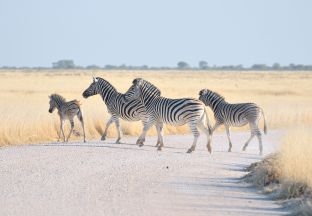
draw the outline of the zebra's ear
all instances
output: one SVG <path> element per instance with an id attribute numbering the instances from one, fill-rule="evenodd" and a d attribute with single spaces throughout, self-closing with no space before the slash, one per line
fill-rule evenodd
<path id="1" fill-rule="evenodd" d="M 142 78 L 137 78 L 133 80 L 133 84 L 139 86 L 142 84 L 143 80 Z"/>
<path id="2" fill-rule="evenodd" d="M 98 79 L 97 78 L 93 76 L 93 82 L 98 82 Z"/>
<path id="3" fill-rule="evenodd" d="M 202 89 L 199 93 L 200 96 L 207 94 L 208 90 L 206 89 Z"/>
<path id="4" fill-rule="evenodd" d="M 98 81 L 96 77 L 94 75 L 92 71 L 93 82 L 97 82 Z"/>

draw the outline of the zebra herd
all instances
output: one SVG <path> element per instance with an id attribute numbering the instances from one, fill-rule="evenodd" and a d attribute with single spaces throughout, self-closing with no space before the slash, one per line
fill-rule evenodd
<path id="1" fill-rule="evenodd" d="M 232 145 L 230 137 L 230 126 L 240 127 L 249 124 L 251 135 L 243 147 L 244 152 L 254 136 L 257 136 L 259 144 L 259 152 L 261 155 L 263 150 L 261 133 L 258 124 L 262 114 L 264 121 L 264 133 L 266 134 L 267 128 L 263 110 L 254 103 L 247 103 L 233 104 L 227 103 L 223 97 L 217 93 L 207 89 L 204 89 L 199 92 L 199 99 L 187 98 L 173 99 L 162 97 L 161 92 L 155 85 L 141 78 L 134 79 L 131 86 L 125 94 L 119 93 L 114 86 L 104 79 L 99 77 L 93 77 L 93 81 L 87 89 L 82 94 L 84 98 L 99 94 L 102 98 L 111 116 L 107 123 L 103 134 L 101 140 L 106 139 L 108 129 L 112 123 L 115 123 L 118 136 L 116 143 L 120 143 L 122 135 L 119 118 L 128 121 L 141 121 L 143 125 L 143 130 L 136 143 L 139 147 L 144 145 L 146 133 L 152 126 L 156 127 L 158 138 L 156 145 L 159 151 L 164 146 L 163 137 L 163 128 L 164 124 L 168 124 L 178 126 L 187 124 L 190 128 L 194 137 L 193 143 L 187 151 L 188 154 L 195 150 L 197 141 L 200 134 L 199 130 L 205 133 L 207 137 L 207 149 L 211 154 L 211 147 L 212 135 L 215 130 L 223 124 L 225 127 L 229 144 L 229 152 L 231 151 Z M 55 108 L 57 108 L 61 124 L 60 129 L 59 140 L 62 132 L 64 142 L 68 141 L 74 127 L 74 123 L 73 119 L 76 115 L 82 124 L 84 139 L 85 143 L 85 135 L 84 124 L 79 102 L 76 100 L 66 102 L 62 96 L 55 94 L 50 96 L 50 105 L 49 112 L 52 113 Z M 63 127 L 63 123 L 67 118 L 71 124 L 71 129 L 67 138 L 65 138 Z M 206 106 L 210 107 L 214 114 L 215 120 L 215 125 L 211 127 L 208 117 Z"/>

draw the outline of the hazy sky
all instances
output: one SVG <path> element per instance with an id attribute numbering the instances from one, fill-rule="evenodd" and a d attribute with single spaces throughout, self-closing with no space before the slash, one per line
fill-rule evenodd
<path id="1" fill-rule="evenodd" d="M 190 0 L 87 0 L 0 0 L 0 66 L 51 66 L 51 63 L 61 59 L 73 59 L 77 65 L 84 66 L 94 64 L 101 66 L 108 64 L 146 65 L 153 66 L 175 66 L 178 61 L 183 60 L 196 67 L 199 60 L 205 60 L 211 65 L 242 64 L 246 66 L 256 63 L 270 64 L 277 62 L 284 64 L 294 63 L 303 64 L 312 64 L 312 1 L 306 0 Z"/>

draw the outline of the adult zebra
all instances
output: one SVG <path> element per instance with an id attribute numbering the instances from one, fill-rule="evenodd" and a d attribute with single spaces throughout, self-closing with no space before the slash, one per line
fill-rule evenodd
<path id="1" fill-rule="evenodd" d="M 55 107 L 58 111 L 58 114 L 60 118 L 60 131 L 58 139 L 59 142 L 62 132 L 64 142 L 68 141 L 70 137 L 72 132 L 79 134 L 78 132 L 74 130 L 74 120 L 73 120 L 76 115 L 81 123 L 81 124 L 83 131 L 83 138 L 84 142 L 86 142 L 85 138 L 85 134 L 84 123 L 79 101 L 75 100 L 74 100 L 67 102 L 64 97 L 58 94 L 53 94 L 49 96 L 50 101 L 49 102 L 50 107 L 48 111 L 51 113 L 55 110 Z M 63 122 L 67 119 L 70 121 L 71 129 L 68 135 L 67 139 L 66 140 L 63 128 Z"/>
<path id="2" fill-rule="evenodd" d="M 202 130 L 207 136 L 208 141 L 207 146 L 208 151 L 211 153 L 210 138 L 211 138 L 209 121 L 205 106 L 202 102 L 196 99 L 187 98 L 175 99 L 171 99 L 159 96 L 161 95 L 160 90 L 152 84 L 141 78 L 133 79 L 133 84 L 124 95 L 124 101 L 127 102 L 134 100 L 140 99 L 143 105 L 144 105 L 149 116 L 148 121 L 144 126 L 143 130 L 136 143 L 141 146 L 144 144 L 146 133 L 152 125 L 159 125 L 163 126 L 164 123 L 178 126 L 181 125 L 188 124 L 194 136 L 194 140 L 192 145 L 187 152 L 190 153 L 195 150 L 197 140 L 200 134 L 198 128 Z M 164 146 L 162 130 L 157 129 L 159 142 L 158 151 Z M 207 120 L 208 129 L 204 126 Z"/>
<path id="3" fill-rule="evenodd" d="M 109 82 L 102 78 L 98 77 L 97 78 L 93 77 L 93 81 L 87 89 L 82 94 L 85 99 L 96 94 L 100 94 L 103 100 L 107 107 L 108 111 L 111 115 L 111 117 L 106 124 L 105 130 L 100 140 L 105 140 L 107 135 L 108 127 L 114 122 L 116 126 L 118 137 L 115 143 L 120 143 L 121 136 L 122 134 L 120 126 L 119 118 L 129 121 L 139 121 L 146 122 L 148 118 L 146 111 L 144 107 L 139 100 L 135 100 L 128 103 L 124 103 L 122 99 L 123 94 L 117 92 L 116 88 L 109 83 Z"/>
<path id="4" fill-rule="evenodd" d="M 223 97 L 217 93 L 207 89 L 204 89 L 199 92 L 200 97 L 198 98 L 213 110 L 216 123 L 212 129 L 212 133 L 220 126 L 224 124 L 225 126 L 229 144 L 229 152 L 231 151 L 232 145 L 230 137 L 230 126 L 235 126 L 239 127 L 244 125 L 249 124 L 251 132 L 251 135 L 243 147 L 243 151 L 245 151 L 249 143 L 255 135 L 257 136 L 259 143 L 259 151 L 261 156 L 263 150 L 261 133 L 259 129 L 258 124 L 262 114 L 264 121 L 264 133 L 267 134 L 267 128 L 264 113 L 262 109 L 257 105 L 253 103 L 245 103 L 233 104 L 227 103 Z"/>

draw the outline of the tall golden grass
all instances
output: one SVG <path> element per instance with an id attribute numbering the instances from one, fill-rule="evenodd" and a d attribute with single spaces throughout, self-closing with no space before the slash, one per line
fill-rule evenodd
<path id="1" fill-rule="evenodd" d="M 287 135 L 284 137 L 280 151 L 268 156 L 262 161 L 251 164 L 248 168 L 249 173 L 245 177 L 245 181 L 252 183 L 258 187 L 263 188 L 265 192 L 272 193 L 274 198 L 281 200 L 285 200 L 284 204 L 290 209 L 292 213 L 291 215 L 311 215 L 312 209 L 312 162 L 311 158 L 312 150 L 312 139 L 311 135 L 312 129 L 311 127 L 298 127 L 288 131 Z"/>
<path id="2" fill-rule="evenodd" d="M 100 76 L 112 83 L 121 93 L 126 91 L 134 78 L 141 77 L 150 81 L 160 88 L 163 96 L 174 98 L 187 97 L 198 98 L 198 91 L 203 88 L 208 88 L 218 92 L 224 96 L 228 102 L 254 102 L 263 107 L 268 123 L 269 129 L 276 128 L 285 128 L 300 124 L 301 125 L 311 126 L 312 122 L 312 102 L 311 98 L 312 88 L 312 72 L 224 72 L 174 71 L 100 71 L 92 71 L 96 76 Z M 0 146 L 14 144 L 47 142 L 57 140 L 57 132 L 59 125 L 59 120 L 56 112 L 51 115 L 48 111 L 48 95 L 52 93 L 59 93 L 69 100 L 76 99 L 81 100 L 86 127 L 87 139 L 99 139 L 109 115 L 100 96 L 94 96 L 87 99 L 82 98 L 82 92 L 88 87 L 92 80 L 91 71 L 79 70 L 72 70 L 60 71 L 56 70 L 38 71 L 18 71 L 0 71 L 0 125 Z M 141 132 L 142 126 L 140 122 L 131 123 L 122 121 L 123 132 L 127 135 L 137 135 Z M 188 127 L 171 127 L 167 126 L 164 133 L 188 133 Z M 108 136 L 112 137 L 117 135 L 113 124 L 109 131 Z M 213 122 L 212 111 L 209 118 Z M 155 134 L 154 128 L 149 134 Z M 77 121 L 75 126 L 80 127 Z M 81 137 L 75 138 L 71 139 L 81 139 Z"/>
<path id="3" fill-rule="evenodd" d="M 280 166 L 283 174 L 283 178 L 288 179 L 295 182 L 301 182 L 306 184 L 312 188 L 312 161 L 311 157 L 312 153 L 312 128 L 302 128 L 298 128 L 288 132 L 288 134 L 284 138 L 280 153 Z"/>

